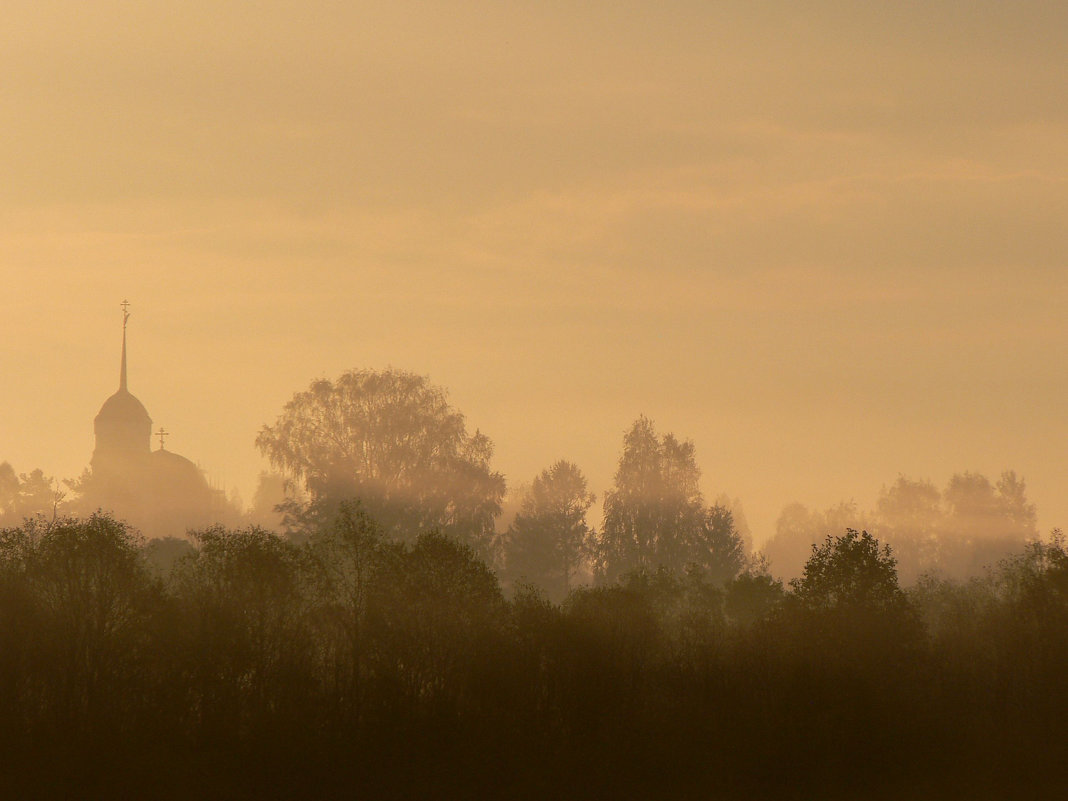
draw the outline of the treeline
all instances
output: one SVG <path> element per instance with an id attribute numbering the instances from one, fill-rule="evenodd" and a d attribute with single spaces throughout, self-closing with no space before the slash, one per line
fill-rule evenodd
<path id="1" fill-rule="evenodd" d="M 9 464 L 0 462 L 0 526 L 13 525 L 33 514 L 84 516 L 101 507 L 141 526 L 148 537 L 203 527 L 205 520 L 233 527 L 254 523 L 302 542 L 330 521 L 343 500 L 358 497 L 389 539 L 409 543 L 422 533 L 437 531 L 471 547 L 497 574 L 506 588 L 523 583 L 535 584 L 554 602 L 563 601 L 573 587 L 613 581 L 635 571 L 700 569 L 720 583 L 733 577 L 756 556 L 740 501 L 721 494 L 709 504 L 702 492 L 694 442 L 656 431 L 652 421 L 642 415 L 625 431 L 614 481 L 601 498 L 603 516 L 597 529 L 587 519 L 597 500 L 579 466 L 561 458 L 525 484 L 508 487 L 504 476 L 492 467 L 493 443 L 482 431 L 469 432 L 464 415 L 449 403 L 446 392 L 423 376 L 391 369 L 348 371 L 333 381 L 320 379 L 292 397 L 273 424 L 262 427 L 255 444 L 278 472 L 262 474 L 250 508 L 244 515 L 227 502 L 206 516 L 202 497 L 194 492 L 183 507 L 183 483 L 160 482 L 138 498 L 125 490 L 112 494 L 91 491 L 97 484 L 90 470 L 74 481 L 57 482 L 38 470 L 18 476 Z M 866 511 L 850 501 L 820 512 L 796 503 L 785 507 L 763 552 L 769 571 L 784 580 L 799 576 L 812 548 L 828 531 L 867 530 L 893 546 L 902 583 L 910 585 L 929 572 L 961 580 L 977 575 L 1038 536 L 1037 514 L 1022 478 L 1007 470 L 995 482 L 975 472 L 957 473 L 941 491 L 930 482 L 901 476 L 881 493 L 874 509 Z M 180 542 L 161 546 L 162 552 L 180 550 Z M 128 464 L 127 470 L 136 476 L 144 465 Z"/>
<path id="2" fill-rule="evenodd" d="M 574 587 L 559 605 L 522 586 L 506 598 L 494 573 L 471 547 L 435 532 L 402 539 L 388 534 L 361 505 L 343 502 L 300 543 L 260 529 L 208 529 L 193 534 L 193 545 L 149 543 L 111 516 L 31 520 L 0 533 L 0 794 L 10 797 L 556 797 L 851 798 L 998 797 L 1051 789 L 1068 779 L 1068 556 L 1062 536 L 1030 545 L 977 581 L 926 580 L 906 591 L 899 587 L 893 553 L 865 532 L 846 531 L 814 548 L 799 580 L 785 586 L 753 566 L 725 580 L 697 565 L 686 571 L 636 569 L 596 586 Z"/>
<path id="3" fill-rule="evenodd" d="M 892 485 L 883 487 L 873 510 L 861 510 L 855 502 L 844 502 L 822 511 L 812 510 L 796 502 L 784 508 L 777 522 L 775 534 L 764 547 L 775 574 L 788 578 L 799 576 L 814 543 L 828 531 L 840 531 L 849 528 L 866 529 L 894 547 L 901 581 L 910 585 L 929 572 L 959 579 L 982 575 L 985 569 L 1039 537 L 1036 506 L 1027 497 L 1025 481 L 1010 469 L 993 482 L 981 473 L 967 472 L 954 474 L 941 491 L 930 481 L 899 476 Z"/>

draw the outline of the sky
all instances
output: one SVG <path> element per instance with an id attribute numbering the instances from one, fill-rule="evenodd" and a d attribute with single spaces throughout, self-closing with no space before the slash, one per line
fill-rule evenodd
<path id="1" fill-rule="evenodd" d="M 250 499 L 263 462 L 253 440 L 296 391 L 349 369 L 396 367 L 429 376 L 495 445 L 494 465 L 516 485 L 562 457 L 577 462 L 598 494 L 610 487 L 624 432 L 638 415 L 696 444 L 705 493 L 740 498 L 758 543 L 770 535 L 782 506 L 795 501 L 822 508 L 850 498 L 867 507 L 900 474 L 944 484 L 955 471 L 1023 474 L 1043 529 L 1068 524 L 1068 59 L 1068 3 L 1042 2 L 499 2 L 57 2 L 6 2 L 0 41 L 0 459 L 64 478 L 80 474 L 93 451 L 92 418 L 117 385 L 122 299 L 130 300 L 130 389 L 169 433 L 166 447 L 198 461 L 215 483 Z"/>

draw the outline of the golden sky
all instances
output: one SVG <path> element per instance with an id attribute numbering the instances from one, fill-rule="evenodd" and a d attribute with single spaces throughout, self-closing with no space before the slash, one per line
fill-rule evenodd
<path id="1" fill-rule="evenodd" d="M 121 299 L 130 299 L 130 386 L 179 451 L 249 499 L 261 462 L 252 441 L 296 390 L 352 367 L 399 367 L 430 376 L 496 445 L 496 466 L 519 483 L 561 457 L 577 461 L 600 494 L 611 482 L 624 430 L 640 413 L 697 445 L 706 493 L 739 495 L 760 541 L 790 500 L 822 507 L 852 497 L 865 507 L 899 473 L 943 484 L 954 471 L 1022 472 L 1045 528 L 1068 525 L 1068 4 L 1053 2 L 449 2 L 62 2 L 7 0 L 0 29 L 0 462 L 72 477 L 89 462 L 93 415 L 117 385 Z"/>

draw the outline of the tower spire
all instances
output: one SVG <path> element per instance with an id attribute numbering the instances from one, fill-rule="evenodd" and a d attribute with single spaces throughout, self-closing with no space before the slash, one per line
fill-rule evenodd
<path id="1" fill-rule="evenodd" d="M 123 330 L 120 374 L 120 391 L 127 391 L 127 365 L 126 342 L 126 333 L 127 323 L 130 316 L 128 311 L 129 303 L 125 298 L 121 304 L 123 312 Z"/>

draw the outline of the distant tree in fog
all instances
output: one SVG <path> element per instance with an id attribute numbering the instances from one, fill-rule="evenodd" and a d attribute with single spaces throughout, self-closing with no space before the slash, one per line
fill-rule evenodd
<path id="1" fill-rule="evenodd" d="M 748 556 L 753 550 L 752 532 L 740 498 L 732 497 L 726 493 L 720 493 L 715 498 L 714 505 L 728 510 L 731 514 L 735 529 L 742 543 L 745 552 Z"/>
<path id="2" fill-rule="evenodd" d="M 307 390 L 296 394 L 273 425 L 263 427 L 256 444 L 275 466 L 301 482 L 311 500 L 305 508 L 305 523 L 331 519 L 340 501 L 357 497 L 390 537 L 410 540 L 423 531 L 436 529 L 467 542 L 484 555 L 490 551 L 505 484 L 503 476 L 491 469 L 492 442 L 478 431 L 469 435 L 463 415 L 448 403 L 445 392 L 420 375 L 390 369 L 384 371 L 354 370 L 341 375 L 336 381 L 316 380 Z"/>
<path id="3" fill-rule="evenodd" d="M 39 468 L 27 473 L 17 475 L 9 463 L 4 462 L 0 464 L 0 525 L 16 525 L 25 518 L 40 514 L 50 518 L 56 515 L 63 496 L 54 479 L 45 475 Z"/>
<path id="4" fill-rule="evenodd" d="M 866 528 L 865 519 L 854 501 L 840 503 L 822 512 L 811 510 L 799 503 L 790 504 L 783 509 L 777 521 L 775 533 L 765 546 L 764 551 L 770 563 L 771 572 L 780 577 L 788 579 L 800 576 L 806 561 L 811 554 L 812 546 L 822 541 L 829 535 L 837 535 L 850 528 L 859 529 Z"/>
<path id="5" fill-rule="evenodd" d="M 982 474 L 966 472 L 952 476 L 943 494 L 946 514 L 937 567 L 950 575 L 960 577 L 977 574 L 1019 548 L 1024 543 L 1038 537 L 1036 508 L 1027 500 L 1025 483 L 1012 471 L 1005 471 L 995 485 Z"/>
<path id="6" fill-rule="evenodd" d="M 561 600 L 571 588 L 575 574 L 584 560 L 591 546 L 592 532 L 586 521 L 587 512 L 595 501 L 595 496 L 588 491 L 586 478 L 574 463 L 560 460 L 535 478 L 521 503 L 520 510 L 509 528 L 505 538 L 506 573 L 514 578 L 530 582 L 542 588 L 553 600 Z"/>
<path id="7" fill-rule="evenodd" d="M 915 481 L 902 476 L 889 488 L 882 491 L 876 507 L 875 524 L 880 538 L 892 545 L 898 558 L 900 576 L 905 583 L 912 583 L 923 573 L 933 571 L 959 578 L 980 574 L 1026 542 L 1038 537 L 1035 506 L 1027 500 L 1025 483 L 1012 471 L 1006 471 L 995 484 L 981 474 L 969 472 L 954 474 L 941 494 L 929 481 Z"/>
<path id="8" fill-rule="evenodd" d="M 932 482 L 921 480 L 913 480 L 900 475 L 893 485 L 882 490 L 876 504 L 874 524 L 882 540 L 891 543 L 898 558 L 900 578 L 909 585 L 938 562 L 940 539 L 944 531 L 945 517 L 941 494 Z"/>
<path id="9" fill-rule="evenodd" d="M 727 579 L 736 574 L 742 563 L 744 551 L 729 512 L 718 507 L 706 508 L 699 487 L 700 471 L 696 463 L 694 443 L 679 440 L 671 434 L 658 436 L 651 421 L 643 416 L 638 419 L 624 437 L 624 445 L 613 488 L 605 494 L 603 527 L 598 542 L 599 573 L 606 579 L 613 580 L 630 571 L 663 566 L 679 570 L 693 564 Z"/>
<path id="10" fill-rule="evenodd" d="M 703 511 L 702 498 L 698 484 L 700 475 L 695 459 L 693 443 L 680 442 L 671 434 L 659 438 L 650 419 L 641 416 L 626 434 L 613 488 L 605 494 L 603 526 L 600 539 L 602 570 L 607 578 L 613 579 L 631 570 L 654 567 L 659 564 L 678 564 L 686 541 L 700 524 Z"/>
<path id="11" fill-rule="evenodd" d="M 900 581 L 909 586 L 926 573 L 934 571 L 955 579 L 976 576 L 1038 536 L 1036 508 L 1027 498 L 1025 482 L 1012 471 L 1005 471 L 995 484 L 981 474 L 969 472 L 954 474 L 941 492 L 929 481 L 899 476 L 893 484 L 882 489 L 872 514 L 864 514 L 854 502 L 842 503 L 823 512 L 811 511 L 799 503 L 784 507 L 776 526 L 776 533 L 764 548 L 774 573 L 788 579 L 799 575 L 811 545 L 849 529 L 869 530 L 894 549 Z"/>
<path id="12" fill-rule="evenodd" d="M 285 476 L 277 473 L 263 471 L 259 475 L 256 488 L 248 515 L 250 524 L 269 530 L 276 531 L 283 526 L 283 514 L 287 500 L 291 500 L 287 491 L 287 482 Z"/>
<path id="13" fill-rule="evenodd" d="M 521 509 L 523 503 L 530 491 L 531 487 L 529 482 L 514 482 L 510 481 L 501 503 L 501 511 L 496 520 L 496 528 L 499 535 L 503 536 L 514 521 Z"/>
<path id="14" fill-rule="evenodd" d="M 1038 536 L 1036 524 L 1037 516 L 1035 506 L 1026 499 L 1026 483 L 1012 471 L 1005 471 L 995 485 L 981 474 L 966 472 L 952 477 L 944 493 L 944 497 L 949 518 L 948 525 L 967 530 L 975 536 L 986 539 L 997 539 L 1006 538 L 1020 541 Z"/>
<path id="15" fill-rule="evenodd" d="M 746 562 L 746 550 L 745 545 L 735 526 L 732 512 L 723 506 L 711 506 L 705 510 L 704 518 L 700 526 L 696 529 L 687 559 L 687 565 L 696 566 L 708 577 L 715 582 L 723 583 L 735 577 L 742 569 Z"/>
<path id="16" fill-rule="evenodd" d="M 0 466 L 0 522 L 15 522 L 18 499 L 18 478 L 12 466 L 7 462 L 2 462 Z"/>

